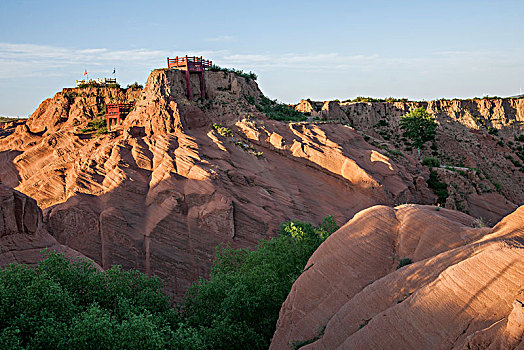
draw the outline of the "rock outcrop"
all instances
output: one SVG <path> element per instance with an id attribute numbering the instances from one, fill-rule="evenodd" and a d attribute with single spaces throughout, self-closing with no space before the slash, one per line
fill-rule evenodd
<path id="1" fill-rule="evenodd" d="M 349 102 L 325 101 L 321 110 L 322 103 L 303 99 L 295 108 L 301 111 L 306 111 L 318 119 L 333 122 L 343 122 L 352 126 L 373 145 L 389 151 L 393 159 L 400 164 L 405 164 L 404 154 L 416 158 L 416 152 L 409 140 L 403 137 L 403 132 L 399 126 L 401 116 L 417 108 L 424 108 L 434 115 L 439 124 L 435 143 L 428 142 L 422 152 L 422 157 L 437 157 L 442 165 L 440 169 L 434 169 L 448 186 L 449 196 L 444 204 L 446 208 L 459 210 L 483 218 L 486 222 L 495 223 L 524 202 L 524 143 L 519 135 L 524 135 L 524 99 L 509 98 L 503 99 L 491 98 L 489 99 L 457 100 L 443 100 L 424 102 Z"/>
<path id="2" fill-rule="evenodd" d="M 381 150 L 370 145 L 351 127 L 328 124 L 288 123 L 269 120 L 254 106 L 262 94 L 255 82 L 232 73 L 206 71 L 206 99 L 199 99 L 200 89 L 196 76 L 191 82 L 194 98 L 191 102 L 185 96 L 185 76 L 181 71 L 162 69 L 153 71 L 140 95 L 127 91 L 67 90 L 44 102 L 25 125 L 19 126 L 13 134 L 0 140 L 0 180 L 37 200 L 44 209 L 44 220 L 47 230 L 60 242 L 87 255 L 105 268 L 118 264 L 158 275 L 166 281 L 169 290 L 179 298 L 191 283 L 207 273 L 218 244 L 229 241 L 234 247 L 252 247 L 261 239 L 275 235 L 282 220 L 296 219 L 317 222 L 327 215 L 334 215 L 340 223 L 363 209 L 376 204 L 392 205 L 409 202 L 433 203 L 435 198 L 425 183 L 430 173 L 412 159 L 404 165 L 394 162 Z M 121 128 L 104 136 L 82 131 L 98 109 L 87 108 L 93 103 L 114 102 L 115 95 L 126 101 L 135 100 L 135 108 L 125 119 Z"/>
<path id="3" fill-rule="evenodd" d="M 0 183 L 0 266 L 4 266 L 10 263 L 16 262 L 24 264 L 34 264 L 41 260 L 42 256 L 41 251 L 46 248 L 60 252 L 72 257 L 83 257 L 83 255 L 71 249 L 60 244 L 47 232 L 43 226 L 42 213 L 41 209 L 37 206 L 36 201 Z"/>
<path id="4" fill-rule="evenodd" d="M 362 211 L 325 241 L 309 260 L 304 272 L 293 285 L 291 292 L 282 307 L 271 349 L 284 349 L 292 347 L 304 349 L 375 349 L 382 348 L 439 349 L 443 348 L 466 349 L 513 349 L 522 345 L 523 325 L 522 296 L 522 283 L 524 279 L 524 207 L 519 208 L 492 228 L 483 227 L 478 220 L 464 214 L 428 206 L 404 205 L 394 208 L 379 206 Z M 400 261 L 411 263 L 398 269 Z"/>

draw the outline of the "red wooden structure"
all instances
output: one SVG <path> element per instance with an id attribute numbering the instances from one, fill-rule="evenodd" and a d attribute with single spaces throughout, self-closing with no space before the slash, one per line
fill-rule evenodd
<path id="1" fill-rule="evenodd" d="M 186 75 L 186 83 L 189 100 L 192 96 L 191 92 L 190 77 L 190 73 L 200 73 L 201 77 L 200 79 L 201 85 L 201 94 L 202 98 L 205 98 L 205 86 L 204 71 L 212 66 L 212 61 L 208 60 L 205 60 L 201 57 L 190 57 L 186 55 L 185 57 L 167 58 L 167 62 L 168 68 L 174 68 L 180 70 L 184 70 Z"/>
<path id="2" fill-rule="evenodd" d="M 109 130 L 110 132 L 112 127 L 121 125 L 122 120 L 128 115 L 135 103 L 116 103 L 114 104 L 105 104 L 105 112 L 108 132 Z"/>

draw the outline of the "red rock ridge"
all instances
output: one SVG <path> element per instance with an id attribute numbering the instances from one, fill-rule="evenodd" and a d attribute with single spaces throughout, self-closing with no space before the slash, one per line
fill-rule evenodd
<path id="1" fill-rule="evenodd" d="M 391 348 L 436 349 L 446 348 L 483 349 L 513 349 L 521 345 L 524 327 L 522 305 L 522 283 L 524 279 L 524 207 L 519 208 L 491 229 L 486 227 L 475 228 L 480 223 L 467 215 L 433 207 L 408 205 L 395 208 L 374 207 L 359 213 L 321 245 L 311 258 L 305 271 L 294 284 L 291 292 L 282 307 L 271 349 L 283 349 L 298 345 L 302 349 L 349 349 Z M 398 258 L 410 258 L 414 263 L 397 270 Z"/>

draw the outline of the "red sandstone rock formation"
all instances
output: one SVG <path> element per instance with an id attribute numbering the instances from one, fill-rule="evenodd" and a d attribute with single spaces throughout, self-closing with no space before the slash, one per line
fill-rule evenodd
<path id="1" fill-rule="evenodd" d="M 409 111 L 420 107 L 425 108 L 436 117 L 439 125 L 435 144 L 428 143 L 422 151 L 422 157 L 434 156 L 440 159 L 443 169 L 436 169 L 444 182 L 448 184 L 449 196 L 445 204 L 446 208 L 459 210 L 483 218 L 485 222 L 494 223 L 524 202 L 524 144 L 514 138 L 524 134 L 524 99 L 513 99 L 444 100 L 424 102 L 348 102 L 328 101 L 323 103 L 324 108 L 320 109 L 322 102 L 303 100 L 296 106 L 297 110 L 308 112 L 319 119 L 347 123 L 351 125 L 373 145 L 396 152 L 392 155 L 395 162 L 406 165 L 405 154 L 415 158 L 413 149 L 402 135 L 399 125 L 400 117 Z M 445 169 L 444 165 L 452 166 L 451 170 Z"/>
<path id="2" fill-rule="evenodd" d="M 429 173 L 413 160 L 405 165 L 398 165 L 380 150 L 370 145 L 352 128 L 340 125 L 287 123 L 272 121 L 250 104 L 245 96 L 258 100 L 261 93 L 254 80 L 247 80 L 233 73 L 206 72 L 208 99 L 199 100 L 199 81 L 193 80 L 194 101 L 185 98 L 185 78 L 183 72 L 163 69 L 152 72 L 142 93 L 117 91 L 69 89 L 42 103 L 26 124 L 19 126 L 13 134 L 0 140 L 0 180 L 37 200 L 45 210 L 44 219 L 48 231 L 61 243 L 80 251 L 106 268 L 114 264 L 158 274 L 176 296 L 180 296 L 195 279 L 207 273 L 217 245 L 229 241 L 234 247 L 252 247 L 261 239 L 273 236 L 282 220 L 297 219 L 318 222 L 322 217 L 333 214 L 340 223 L 362 209 L 377 204 L 393 205 L 406 202 L 433 203 L 435 198 L 424 182 Z M 135 101 L 135 108 L 126 118 L 121 129 L 103 136 L 81 132 L 89 120 L 95 117 L 103 103 L 115 102 L 115 98 L 125 102 Z M 218 123 L 230 129 L 232 133 L 222 135 L 211 126 Z"/>
<path id="3" fill-rule="evenodd" d="M 271 349 L 284 349 L 299 345 L 301 349 L 444 349 L 513 349 L 522 347 L 524 323 L 522 284 L 524 280 L 524 207 L 519 208 L 492 228 L 480 227 L 478 220 L 464 214 L 428 206 L 405 205 L 394 208 L 378 206 L 360 212 L 320 246 L 310 259 L 303 274 L 299 277 L 282 307 Z M 413 264 L 397 269 L 400 258 L 411 258 Z"/>
<path id="4" fill-rule="evenodd" d="M 16 262 L 24 264 L 34 264 L 41 260 L 42 256 L 41 251 L 46 248 L 64 253 L 68 256 L 77 257 L 83 257 L 83 255 L 73 250 L 58 243 L 55 238 L 48 234 L 43 226 L 42 215 L 41 209 L 37 206 L 36 201 L 0 183 L 0 266 L 4 266 L 10 263 Z"/>

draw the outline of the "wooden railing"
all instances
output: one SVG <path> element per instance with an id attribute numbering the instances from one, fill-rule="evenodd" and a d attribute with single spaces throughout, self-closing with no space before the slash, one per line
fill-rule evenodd
<path id="1" fill-rule="evenodd" d="M 168 68 L 183 68 L 192 69 L 190 68 L 203 69 L 210 68 L 212 65 L 212 60 L 206 60 L 201 57 L 191 56 L 187 56 L 171 58 L 167 57 L 167 62 Z"/>
<path id="2" fill-rule="evenodd" d="M 134 105 L 134 103 L 117 103 L 115 104 L 105 104 L 105 114 L 109 116 L 114 115 L 124 115 L 129 113 Z"/>

